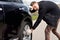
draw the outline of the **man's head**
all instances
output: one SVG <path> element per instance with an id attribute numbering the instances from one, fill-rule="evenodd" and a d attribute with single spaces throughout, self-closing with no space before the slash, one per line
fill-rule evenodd
<path id="1" fill-rule="evenodd" d="M 31 2 L 30 6 L 34 9 L 32 10 L 37 10 L 35 11 L 39 10 L 39 7 L 38 2 L 34 1 L 32 2 Z"/>

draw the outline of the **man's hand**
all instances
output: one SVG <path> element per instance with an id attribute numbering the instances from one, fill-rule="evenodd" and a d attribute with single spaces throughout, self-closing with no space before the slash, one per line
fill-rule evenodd
<path id="1" fill-rule="evenodd" d="M 33 31 L 33 29 L 31 29 L 31 34 Z"/>
<path id="2" fill-rule="evenodd" d="M 29 29 L 26 31 L 28 36 L 29 35 L 33 32 L 33 29 Z"/>

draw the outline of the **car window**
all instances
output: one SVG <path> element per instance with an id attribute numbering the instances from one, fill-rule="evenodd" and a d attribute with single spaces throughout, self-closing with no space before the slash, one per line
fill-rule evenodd
<path id="1" fill-rule="evenodd" d="M 22 0 L 0 0 L 1 1 L 12 2 L 18 2 L 22 3 Z"/>

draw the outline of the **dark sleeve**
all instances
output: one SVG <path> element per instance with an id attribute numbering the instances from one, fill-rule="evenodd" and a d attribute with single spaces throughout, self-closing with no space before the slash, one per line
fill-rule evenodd
<path id="1" fill-rule="evenodd" d="M 30 10 L 31 14 L 32 13 L 36 12 L 36 10 Z"/>
<path id="2" fill-rule="evenodd" d="M 32 28 L 34 29 L 38 26 L 42 19 L 45 15 L 46 13 L 46 9 L 45 8 L 41 9 L 38 13 L 39 13 L 39 15 L 37 20 Z"/>

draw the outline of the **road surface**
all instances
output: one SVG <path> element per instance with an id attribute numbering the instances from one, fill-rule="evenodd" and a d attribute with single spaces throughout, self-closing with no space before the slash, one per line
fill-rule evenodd
<path id="1" fill-rule="evenodd" d="M 33 39 L 31 40 L 45 40 L 45 36 L 44 31 L 47 25 L 43 20 L 35 30 L 34 29 L 33 35 Z M 50 34 L 51 40 L 58 40 L 58 39 L 51 31 L 51 36 Z M 57 30 L 60 34 L 60 20 L 58 26 Z"/>

